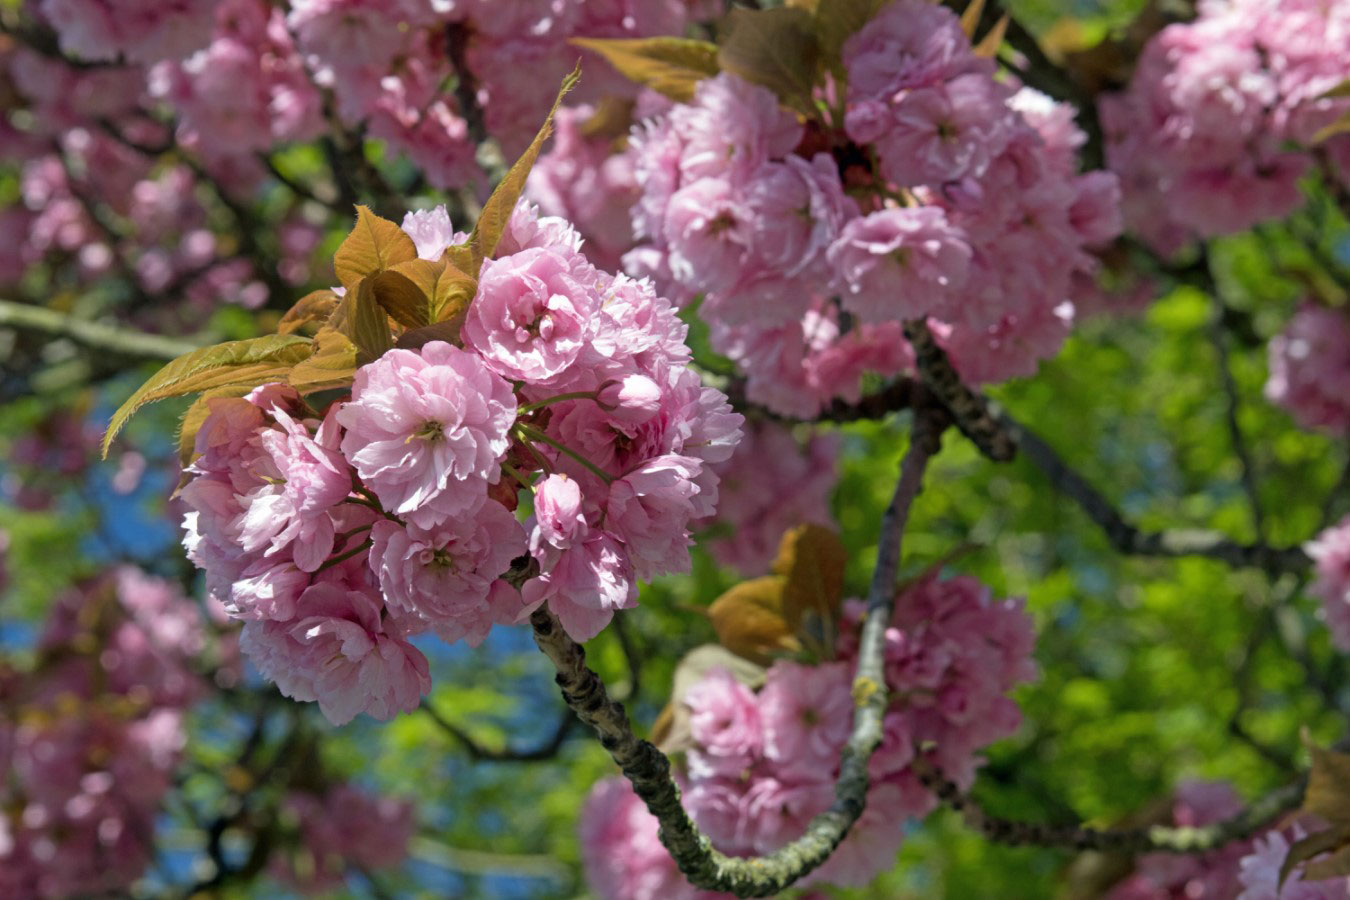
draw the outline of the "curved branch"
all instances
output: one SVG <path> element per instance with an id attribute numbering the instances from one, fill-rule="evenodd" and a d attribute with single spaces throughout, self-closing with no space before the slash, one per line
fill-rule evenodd
<path id="1" fill-rule="evenodd" d="M 949 807 L 962 815 L 967 825 L 992 840 L 1011 845 L 1030 845 L 1078 850 L 1094 850 L 1135 854 L 1153 852 L 1185 854 L 1209 851 L 1234 841 L 1245 839 L 1262 830 L 1282 815 L 1296 808 L 1302 801 L 1307 779 L 1302 778 L 1261 798 L 1232 817 L 1208 825 L 1191 827 L 1158 825 L 1138 828 L 1098 829 L 1080 824 L 1054 825 L 1009 820 L 988 814 L 919 754 L 912 765 L 921 782 Z"/>
<path id="2" fill-rule="evenodd" d="M 990 412 L 986 399 L 962 383 L 947 354 L 938 344 L 924 318 L 904 322 L 904 334 L 914 350 L 917 368 L 924 384 L 946 408 L 957 426 L 989 459 L 999 462 L 1010 461 L 1017 453 L 1016 439 Z"/>
<path id="3" fill-rule="evenodd" d="M 635 737 L 622 705 L 611 699 L 599 677 L 585 665 L 585 650 L 566 635 L 555 616 L 543 607 L 531 616 L 536 644 L 553 661 L 564 700 L 592 728 L 660 825 L 660 839 L 689 881 L 700 888 L 732 892 L 741 897 L 769 896 L 782 890 L 826 861 L 863 812 L 868 784 L 867 762 L 882 739 L 881 722 L 888 700 L 882 664 L 885 628 L 892 615 L 901 538 L 910 507 L 921 488 L 927 461 L 937 450 L 948 419 L 938 407 L 924 403 L 917 410 L 911 444 L 902 461 L 899 483 L 882 519 L 877 562 L 869 592 L 853 686 L 854 714 L 850 736 L 842 751 L 833 805 L 810 822 L 803 836 L 770 855 L 752 858 L 729 857 L 715 850 L 683 809 L 668 758 L 652 744 Z"/>
<path id="4" fill-rule="evenodd" d="M 1117 551 L 1130 555 L 1169 557 L 1202 556 L 1223 562 L 1233 567 L 1257 567 L 1273 572 L 1301 573 L 1309 569 L 1312 562 L 1300 546 L 1281 548 L 1259 544 L 1241 544 L 1220 533 L 1206 530 L 1168 530 L 1157 532 L 1145 532 L 1126 520 L 1101 493 L 1059 457 L 1055 450 L 1036 434 L 1004 412 L 1000 412 L 998 420 L 1013 436 L 1023 455 L 1045 474 L 1053 487 L 1073 499 L 1100 528 Z"/>

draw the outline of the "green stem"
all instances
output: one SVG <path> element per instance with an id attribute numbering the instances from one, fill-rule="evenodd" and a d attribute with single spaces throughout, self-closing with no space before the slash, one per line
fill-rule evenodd
<path id="1" fill-rule="evenodd" d="M 607 484 L 612 483 L 613 477 L 580 454 L 536 428 L 527 424 L 518 422 L 515 427 L 519 434 L 529 441 L 539 441 L 545 443 L 563 453 L 589 470 Z"/>
<path id="2" fill-rule="evenodd" d="M 596 399 L 597 393 L 593 392 L 577 392 L 567 393 L 520 405 L 518 409 L 522 415 L 556 403 L 578 399 Z"/>
<path id="3" fill-rule="evenodd" d="M 368 549 L 373 545 L 373 541 L 365 541 L 360 544 L 349 551 L 327 560 L 314 572 L 316 574 L 332 567 Z"/>
<path id="4" fill-rule="evenodd" d="M 527 490 L 533 491 L 533 485 L 517 468 L 508 463 L 502 462 L 502 469 L 519 483 L 523 487 Z"/>

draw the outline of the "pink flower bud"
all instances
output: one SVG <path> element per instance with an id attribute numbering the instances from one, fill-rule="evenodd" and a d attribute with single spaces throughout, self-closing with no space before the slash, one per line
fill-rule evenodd
<path id="1" fill-rule="evenodd" d="M 652 379 L 640 374 L 631 374 L 618 381 L 612 381 L 603 386 L 598 393 L 597 398 L 602 407 L 614 417 L 628 424 L 636 425 L 647 421 L 659 411 L 662 397 L 661 389 Z"/>

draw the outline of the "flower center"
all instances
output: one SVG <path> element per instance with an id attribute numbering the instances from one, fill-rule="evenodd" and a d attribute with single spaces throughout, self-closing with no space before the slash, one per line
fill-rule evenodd
<path id="1" fill-rule="evenodd" d="M 430 420 L 422 424 L 420 429 L 414 432 L 410 435 L 410 439 L 414 437 L 423 439 L 431 442 L 435 442 L 444 438 L 444 426 L 440 421 Z"/>

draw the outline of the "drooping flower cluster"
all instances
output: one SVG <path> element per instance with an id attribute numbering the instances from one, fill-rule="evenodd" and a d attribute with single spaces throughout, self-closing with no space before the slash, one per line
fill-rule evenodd
<path id="1" fill-rule="evenodd" d="M 1305 547 L 1314 562 L 1316 577 L 1309 590 L 1322 600 L 1324 618 L 1336 646 L 1350 653 L 1350 516 L 1326 529 Z"/>
<path id="2" fill-rule="evenodd" d="M 184 708 L 201 695 L 203 684 L 188 667 L 203 651 L 207 636 L 196 607 L 168 582 L 127 566 L 58 599 L 39 641 L 36 669 L 23 675 L 0 664 L 0 897 L 61 897 L 119 893 L 141 874 L 153 856 L 155 822 L 185 739 L 182 724 Z"/>
<path id="3" fill-rule="evenodd" d="M 704 295 L 701 311 L 713 326 L 713 347 L 736 361 L 747 373 L 749 398 L 788 415 L 811 416 L 832 397 L 854 397 L 863 372 L 892 374 L 908 364 L 899 323 L 927 317 L 968 380 L 995 381 L 1032 372 L 1036 361 L 1055 352 L 1072 322 L 1071 286 L 1095 267 L 1085 248 L 1111 240 L 1119 230 L 1115 177 L 1107 173 L 1075 174 L 1075 150 L 1084 140 L 1068 108 L 997 79 L 993 62 L 976 55 L 950 10 L 915 0 L 896 0 L 843 45 L 848 81 L 842 122 L 800 122 L 771 92 L 727 73 L 700 82 L 692 101 L 636 128 L 631 140 L 641 198 L 632 215 L 641 244 L 625 258 L 631 272 L 649 272 L 683 296 Z"/>
<path id="4" fill-rule="evenodd" d="M 777 553 L 782 536 L 791 528 L 806 523 L 831 526 L 830 497 L 836 483 L 839 442 L 835 435 L 811 434 L 803 443 L 789 429 L 769 421 L 756 421 L 747 426 L 742 440 L 729 460 L 716 467 L 721 479 L 719 504 L 716 517 L 701 524 L 709 533 L 700 543 L 720 564 L 733 567 L 748 576 L 768 571 Z"/>
<path id="5" fill-rule="evenodd" d="M 739 437 L 740 417 L 689 368 L 684 326 L 648 283 L 599 271 L 582 256 L 573 229 L 522 204 L 514 211 L 497 257 L 484 264 L 461 331 L 463 347 L 433 339 L 416 349 L 393 349 L 356 371 L 351 397 L 318 416 L 288 386 L 265 385 L 244 398 L 214 398 L 198 434 L 190 482 L 182 489 L 189 556 L 207 572 L 208 588 L 244 626 L 241 648 L 289 697 L 317 701 L 328 719 L 341 724 L 363 711 L 382 719 L 413 708 L 431 685 L 426 659 L 407 639 L 424 631 L 477 646 L 494 624 L 512 624 L 546 601 L 575 640 L 588 640 L 637 598 L 637 579 L 688 569 L 689 523 L 715 511 L 718 477 L 711 465 L 727 460 Z M 436 258 L 457 239 L 444 208 L 408 216 L 403 227 L 424 258 Z M 500 577 L 530 554 L 540 572 L 521 589 Z M 532 489 L 534 518 L 524 526 L 513 515 L 519 487 Z"/>
<path id="6" fill-rule="evenodd" d="M 329 892 L 344 886 L 348 870 L 367 872 L 401 864 L 408 856 L 408 844 L 415 826 L 413 804 L 410 800 L 370 793 L 348 784 L 331 785 L 323 794 L 294 791 L 284 801 L 282 818 L 295 826 L 300 841 L 296 847 L 275 857 L 272 872 L 279 881 L 306 894 Z"/>
<path id="7" fill-rule="evenodd" d="M 1302 427 L 1326 431 L 1335 436 L 1350 434 L 1350 315 L 1347 311 L 1309 303 L 1302 306 L 1290 320 L 1283 333 L 1271 340 L 1269 347 L 1269 376 L 1265 389 L 1267 398 L 1288 410 Z"/>
<path id="8" fill-rule="evenodd" d="M 894 700 L 883 721 L 883 743 L 872 758 L 866 812 L 828 862 L 809 878 L 815 882 L 861 886 L 892 865 L 909 820 L 925 817 L 937 803 L 910 767 L 921 746 L 932 764 L 965 788 L 973 781 L 980 748 L 1015 731 L 1020 719 L 1016 704 L 1005 695 L 1017 684 L 1034 677 L 1032 625 L 1019 600 L 995 600 L 978 580 L 964 576 L 944 580 L 929 576 L 897 598 L 896 613 L 886 637 L 885 674 Z M 841 640 L 839 660 L 811 666 L 782 659 L 769 668 L 763 688 L 753 692 L 724 669 L 715 669 L 682 697 L 689 712 L 693 746 L 688 753 L 686 804 L 691 815 L 722 852 L 738 855 L 768 854 L 801 835 L 810 819 L 830 806 L 841 751 L 850 731 L 853 706 L 851 691 L 856 635 L 851 627 Z M 848 612 L 859 616 L 862 604 L 854 602 Z"/>
<path id="9" fill-rule="evenodd" d="M 1340 135 L 1319 143 L 1319 131 L 1350 110 L 1350 100 L 1324 95 L 1350 77 L 1345 47 L 1350 37 L 1350 7 L 1314 0 L 1229 0 L 1201 4 L 1196 21 L 1167 26 L 1145 46 L 1127 92 L 1102 98 L 1100 105 L 1110 167 L 1121 176 L 1127 227 L 1158 252 L 1170 254 L 1191 241 L 1245 230 L 1256 224 L 1286 216 L 1303 203 L 1297 183 L 1321 155 L 1331 178 L 1350 179 L 1350 136 Z"/>

